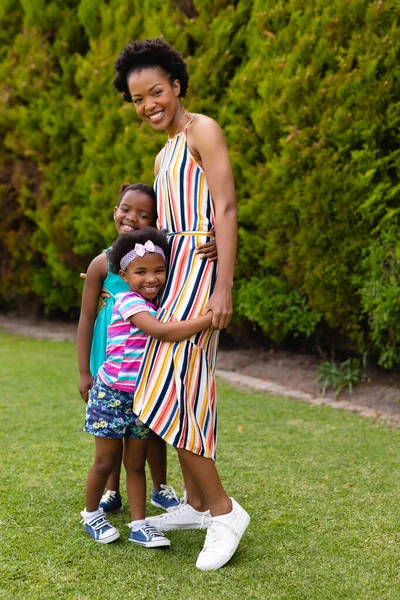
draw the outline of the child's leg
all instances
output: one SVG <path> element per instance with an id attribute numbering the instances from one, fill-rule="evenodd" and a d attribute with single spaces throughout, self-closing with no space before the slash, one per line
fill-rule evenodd
<path id="1" fill-rule="evenodd" d="M 149 438 L 145 439 L 125 438 L 124 459 L 124 464 L 126 471 L 126 483 L 132 521 L 145 520 L 146 491 L 146 487 L 145 464 L 149 442 Z"/>
<path id="2" fill-rule="evenodd" d="M 151 504 L 168 512 L 174 510 L 181 505 L 181 501 L 174 489 L 166 484 L 167 476 L 167 455 L 166 444 L 164 440 L 154 433 L 150 439 L 147 458 L 153 482 L 153 490 L 151 496 Z"/>
<path id="3" fill-rule="evenodd" d="M 153 490 L 156 492 L 160 490 L 162 485 L 166 485 L 167 475 L 167 461 L 166 444 L 164 440 L 158 436 L 154 434 L 150 439 L 148 450 L 147 458 L 153 483 Z"/>
<path id="4" fill-rule="evenodd" d="M 92 512 L 97 511 L 102 494 L 107 480 L 114 467 L 120 451 L 121 440 L 117 438 L 104 438 L 95 436 L 95 458 L 92 466 L 89 472 L 86 483 L 86 512 Z"/>
<path id="5" fill-rule="evenodd" d="M 149 437 L 144 437 L 150 434 L 150 430 L 143 425 L 137 426 L 134 433 L 143 436 L 141 437 L 125 438 L 124 457 L 124 462 L 127 478 L 127 490 L 130 507 L 131 517 L 129 541 L 149 548 L 170 547 L 170 541 L 159 531 L 155 527 L 148 524 L 145 519 L 146 487 L 145 466 L 149 441 Z"/>
<path id="6" fill-rule="evenodd" d="M 123 441 L 124 440 L 120 439 L 120 448 L 117 456 L 116 457 L 116 461 L 115 466 L 112 472 L 107 481 L 106 485 L 106 489 L 114 491 L 120 496 L 120 478 L 122 461 L 123 451 Z"/>

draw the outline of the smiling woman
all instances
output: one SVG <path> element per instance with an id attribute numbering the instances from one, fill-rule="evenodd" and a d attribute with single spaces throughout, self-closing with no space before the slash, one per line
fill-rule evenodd
<path id="1" fill-rule="evenodd" d="M 210 117 L 186 111 L 181 102 L 188 88 L 188 76 L 185 63 L 179 53 L 161 39 L 130 42 L 116 60 L 114 85 L 127 102 L 133 102 L 138 116 L 157 131 L 166 131 L 169 139 L 155 161 L 158 226 L 167 232 L 170 249 L 169 270 L 158 316 L 163 324 L 212 313 L 212 327 L 183 341 L 172 344 L 149 339 L 138 378 L 134 399 L 134 411 L 142 421 L 166 441 L 177 448 L 187 491 L 188 502 L 167 515 L 147 519 L 160 530 L 177 529 L 208 528 L 205 545 L 197 560 L 197 568 L 204 570 L 218 569 L 230 560 L 250 520 L 245 510 L 225 493 L 215 466 L 216 424 L 216 392 L 214 374 L 219 331 L 229 324 L 232 314 L 232 291 L 237 232 L 234 182 L 225 140 L 219 125 Z M 214 226 L 218 253 L 218 271 L 215 263 L 201 261 L 196 253 L 196 245 Z"/>

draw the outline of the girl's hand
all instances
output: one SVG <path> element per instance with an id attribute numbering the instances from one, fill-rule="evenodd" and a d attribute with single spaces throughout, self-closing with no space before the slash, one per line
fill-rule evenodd
<path id="1" fill-rule="evenodd" d="M 219 288 L 216 286 L 212 295 L 206 305 L 202 315 L 206 314 L 210 311 L 212 311 L 212 322 L 211 327 L 214 329 L 221 330 L 227 327 L 231 320 L 233 312 L 232 303 L 232 295 L 231 288 Z"/>
<path id="2" fill-rule="evenodd" d="M 106 299 L 110 298 L 110 294 L 108 293 L 106 289 L 102 288 L 100 293 L 100 297 L 102 300 L 102 306 L 106 306 Z M 80 277 L 83 279 L 87 278 L 86 277 L 86 273 L 80 273 Z"/>
<path id="3" fill-rule="evenodd" d="M 217 252 L 217 248 L 215 238 L 215 232 L 213 228 L 208 234 L 213 239 L 201 245 L 196 249 L 196 254 L 198 254 L 201 259 L 206 259 L 212 262 L 216 261 L 218 257 Z"/>
<path id="4" fill-rule="evenodd" d="M 93 378 L 91 374 L 89 373 L 90 374 L 82 375 L 80 376 L 79 387 L 79 392 L 83 400 L 87 403 L 88 401 L 88 393 L 91 388 L 92 388 L 93 382 Z"/>

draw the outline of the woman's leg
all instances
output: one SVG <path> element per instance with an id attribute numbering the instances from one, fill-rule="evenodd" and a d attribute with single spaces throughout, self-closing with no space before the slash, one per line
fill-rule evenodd
<path id="1" fill-rule="evenodd" d="M 167 461 L 166 444 L 164 440 L 158 436 L 154 434 L 150 439 L 148 450 L 147 458 L 153 483 L 153 490 L 156 492 L 160 490 L 162 485 L 166 485 L 167 477 Z"/>
<path id="2" fill-rule="evenodd" d="M 86 483 L 86 512 L 92 512 L 97 511 L 102 494 L 107 480 L 114 467 L 120 450 L 121 440 L 113 438 L 113 439 L 99 437 L 95 436 L 95 456 L 93 464 L 89 472 Z"/>
<path id="3" fill-rule="evenodd" d="M 178 456 L 184 480 L 185 488 L 187 496 L 187 503 L 191 505 L 195 509 L 200 512 L 208 510 L 207 502 L 202 489 L 199 485 L 194 475 L 191 470 L 187 465 L 184 459 L 184 455 L 178 451 Z"/>
<path id="4" fill-rule="evenodd" d="M 126 484 L 131 516 L 132 521 L 145 520 L 146 491 L 146 485 L 145 466 L 148 447 L 149 443 L 149 438 L 145 439 L 125 438 L 124 460 L 124 464 L 126 472 Z"/>
<path id="5" fill-rule="evenodd" d="M 185 469 L 192 474 L 193 479 L 203 492 L 206 504 L 211 512 L 205 542 L 196 562 L 196 567 L 202 570 L 214 570 L 218 569 L 228 562 L 235 552 L 241 538 L 250 522 L 250 518 L 246 511 L 234 500 L 228 497 L 224 490 L 213 460 L 192 453 L 186 450 L 180 449 L 178 451 L 181 462 L 185 465 Z M 197 515 L 193 514 L 195 521 Z"/>
<path id="6" fill-rule="evenodd" d="M 178 449 L 178 453 L 186 486 L 188 497 L 188 503 L 194 508 L 199 511 L 203 511 L 210 510 L 211 516 L 217 516 L 229 513 L 232 509 L 232 504 L 230 499 L 225 492 L 219 477 L 216 467 L 215 462 L 211 459 L 200 456 L 184 449 Z"/>

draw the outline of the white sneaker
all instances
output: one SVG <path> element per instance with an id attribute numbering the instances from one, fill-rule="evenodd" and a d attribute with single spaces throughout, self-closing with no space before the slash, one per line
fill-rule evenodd
<path id="1" fill-rule="evenodd" d="M 244 533 L 250 521 L 248 513 L 232 498 L 232 512 L 221 516 L 211 517 L 203 549 L 199 555 L 196 563 L 196 567 L 201 570 L 214 570 L 218 569 L 227 563 L 231 558 L 235 552 L 240 540 Z"/>
<path id="2" fill-rule="evenodd" d="M 162 531 L 178 529 L 203 529 L 208 527 L 210 519 L 210 515 L 209 511 L 201 512 L 198 511 L 188 504 L 184 504 L 174 510 L 162 515 L 149 517 L 146 518 L 146 522 L 151 525 Z"/>

